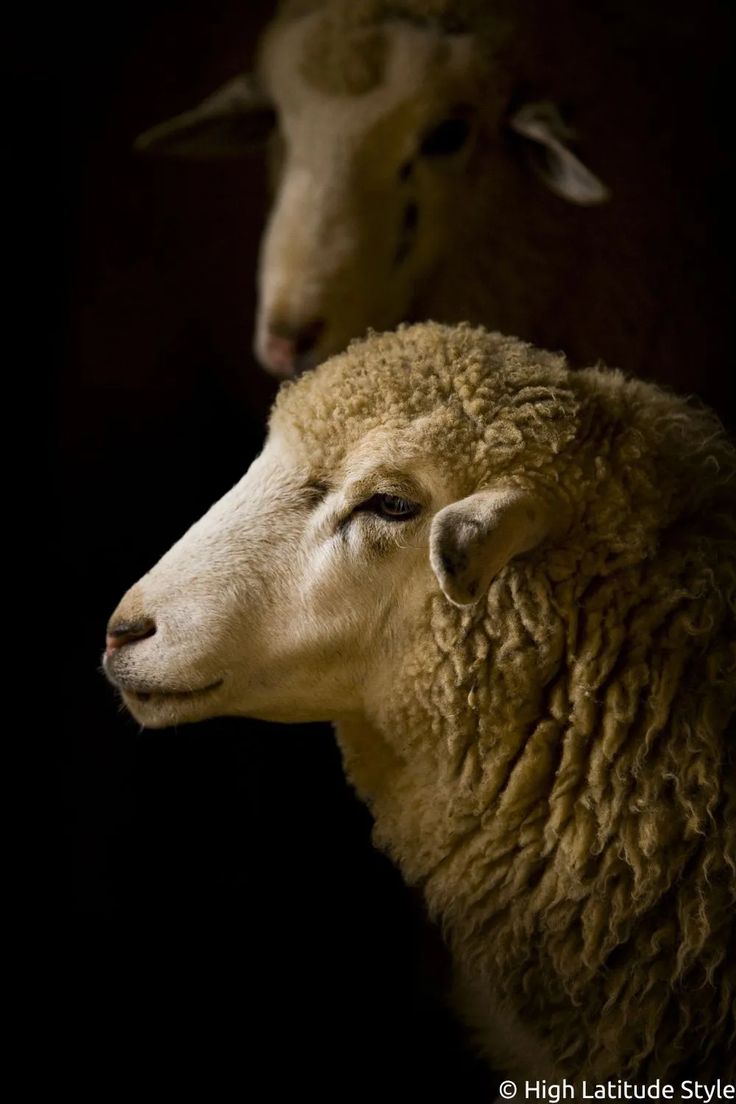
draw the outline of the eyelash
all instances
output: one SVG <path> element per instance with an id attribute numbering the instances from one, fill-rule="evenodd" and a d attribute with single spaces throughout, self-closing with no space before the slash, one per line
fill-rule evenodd
<path id="1" fill-rule="evenodd" d="M 420 505 L 397 495 L 379 493 L 374 495 L 359 505 L 354 512 L 365 512 L 372 513 L 390 522 L 404 522 L 412 519 L 420 512 Z"/>

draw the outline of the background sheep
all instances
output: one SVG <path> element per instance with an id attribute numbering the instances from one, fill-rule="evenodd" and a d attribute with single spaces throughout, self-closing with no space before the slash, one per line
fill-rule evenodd
<path id="1" fill-rule="evenodd" d="M 719 236 L 714 197 L 724 167 L 722 146 L 711 124 L 724 34 L 718 6 L 696 16 L 670 5 L 547 3 L 399 0 L 296 0 L 284 4 L 265 35 L 256 76 L 237 77 L 201 106 L 144 134 L 140 147 L 171 152 L 231 151 L 280 121 L 270 152 L 276 193 L 260 255 L 256 355 L 270 371 L 284 375 L 319 361 L 371 326 L 382 330 L 407 317 L 482 322 L 565 352 L 575 364 L 596 358 L 717 398 L 708 355 L 724 301 L 713 254 Z"/>
<path id="2" fill-rule="evenodd" d="M 561 358 L 485 332 L 428 325 L 369 339 L 280 394 L 265 451 L 242 480 L 128 593 L 110 622 L 106 667 L 137 719 L 153 727 L 225 713 L 294 721 L 336 719 L 347 771 L 375 816 L 377 841 L 422 890 L 455 955 L 459 1004 L 490 1055 L 525 1076 L 734 1075 L 736 964 L 733 955 L 736 788 L 733 741 L 736 457 L 712 418 L 643 383 L 598 370 L 571 373 Z"/>

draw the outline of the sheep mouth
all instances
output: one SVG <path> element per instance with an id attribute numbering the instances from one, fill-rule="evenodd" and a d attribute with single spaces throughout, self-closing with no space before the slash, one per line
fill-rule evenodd
<path id="1" fill-rule="evenodd" d="M 224 680 L 221 678 L 203 687 L 189 690 L 167 690 L 163 689 L 149 690 L 136 690 L 125 688 L 124 693 L 134 701 L 140 704 L 155 703 L 170 701 L 177 701 L 184 702 L 198 699 L 215 691 L 222 685 Z"/>

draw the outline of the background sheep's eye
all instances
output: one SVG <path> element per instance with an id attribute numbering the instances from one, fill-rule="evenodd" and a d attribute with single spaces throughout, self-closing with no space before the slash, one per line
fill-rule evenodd
<path id="1" fill-rule="evenodd" d="M 470 124 L 466 119 L 458 118 L 447 118 L 427 132 L 420 145 L 420 155 L 428 157 L 448 156 L 457 152 L 465 145 L 470 133 Z"/>
<path id="2" fill-rule="evenodd" d="M 404 521 L 416 516 L 420 508 L 418 504 L 398 496 L 387 494 L 377 494 L 363 503 L 358 509 L 376 514 L 385 519 L 393 521 Z"/>

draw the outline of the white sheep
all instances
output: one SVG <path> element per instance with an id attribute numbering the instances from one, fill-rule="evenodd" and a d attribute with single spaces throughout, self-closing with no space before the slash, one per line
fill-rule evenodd
<path id="1" fill-rule="evenodd" d="M 143 134 L 138 148 L 173 154 L 237 149 L 279 120 L 270 149 L 275 195 L 261 249 L 255 351 L 264 366 L 277 375 L 289 375 L 343 349 L 351 338 L 409 319 L 480 323 L 565 352 L 576 365 L 597 358 L 690 390 L 704 387 L 703 349 L 714 340 L 714 286 L 707 287 L 709 207 L 697 198 L 715 155 L 708 148 L 709 125 L 693 36 L 676 19 L 635 4 L 614 5 L 614 13 L 574 0 L 521 3 L 516 0 L 299 0 L 285 3 L 264 34 L 256 74 L 237 77 L 199 107 Z M 696 129 L 685 120 L 700 102 L 704 118 Z M 717 65 L 717 33 L 708 35 L 710 65 Z"/>
<path id="2" fill-rule="evenodd" d="M 369 338 L 280 390 L 264 450 L 244 477 L 130 590 L 110 620 L 105 667 L 136 719 L 153 728 L 227 713 L 287 722 L 334 720 L 347 774 L 375 815 L 375 841 L 394 858 L 408 882 L 419 886 L 453 953 L 457 1005 L 492 1062 L 521 1077 L 578 1078 L 735 1075 L 736 745 L 732 721 L 736 686 L 736 455 L 712 416 L 648 384 L 600 369 L 570 370 L 562 357 L 480 329 L 424 324 Z"/>

